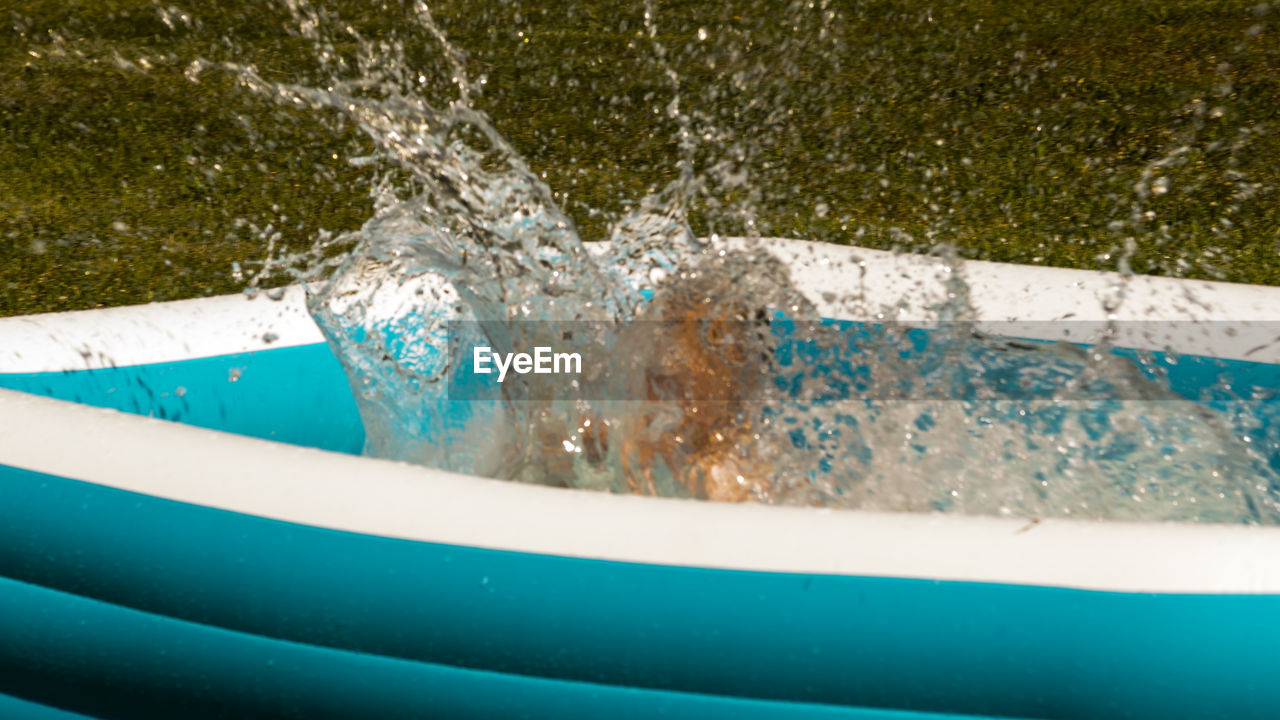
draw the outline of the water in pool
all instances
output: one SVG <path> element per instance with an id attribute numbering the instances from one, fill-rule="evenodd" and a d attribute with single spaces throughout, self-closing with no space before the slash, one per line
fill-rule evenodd
<path id="1" fill-rule="evenodd" d="M 613 223 L 607 251 L 591 254 L 552 191 L 472 101 L 484 88 L 420 2 L 415 31 L 437 43 L 453 88 L 447 97 L 432 96 L 396 41 L 344 37 L 344 26 L 301 0 L 289 0 L 299 33 L 313 43 L 325 78 L 297 83 L 271 81 L 252 67 L 224 64 L 247 88 L 299 109 L 358 125 L 376 149 L 355 161 L 379 165 L 376 212 L 357 232 L 319 238 L 311 253 L 271 257 L 267 270 L 289 270 L 310 284 L 309 307 L 347 369 L 366 426 L 369 454 L 527 482 L 704 499 L 1001 515 L 1277 523 L 1280 507 L 1271 455 L 1278 426 L 1261 421 L 1249 388 L 1226 388 L 1232 402 L 1212 407 L 1176 394 L 1162 377 L 1159 357 L 1120 358 L 1104 344 L 1092 353 L 1073 346 L 1014 343 L 971 333 L 962 261 L 955 260 L 940 328 L 927 335 L 893 323 L 895 307 L 882 308 L 886 323 L 857 327 L 824 322 L 757 238 L 732 248 L 694 235 L 686 218 L 693 197 L 737 170 L 724 164 L 696 167 L 698 142 L 713 135 L 685 97 L 653 29 L 662 17 L 648 7 L 640 34 L 671 80 L 667 110 L 677 129 L 673 180 Z M 523 375 L 504 385 L 496 401 L 463 399 L 449 393 L 451 375 L 463 361 L 456 349 L 482 343 L 504 353 L 531 346 L 550 328 L 594 328 L 591 338 L 611 361 L 572 382 Z M 751 235 L 750 201 L 739 206 Z M 735 179 L 749 199 L 749 181 Z"/>

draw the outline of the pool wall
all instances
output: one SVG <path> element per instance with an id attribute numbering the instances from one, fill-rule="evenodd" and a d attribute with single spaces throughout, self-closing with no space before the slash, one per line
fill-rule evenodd
<path id="1" fill-rule="evenodd" d="M 170 717 L 180 711 L 195 717 L 887 717 L 1273 717 L 1280 693 L 1272 678 L 1280 644 L 1272 618 L 1280 609 L 1280 531 L 1274 528 L 955 517 L 719 504 L 601 494 L 505 483 L 357 456 L 362 437 L 350 390 L 293 288 L 281 300 L 222 298 L 1 321 L 0 399 L 0 709 L 17 717 Z M 1263 366 L 1280 364 L 1280 351 L 1266 334 L 1280 301 L 1275 289 L 1131 278 L 1126 293 L 1141 306 L 1188 314 L 1203 324 L 1173 345 L 1182 352 Z M 875 302 L 821 306 L 826 316 L 872 321 L 880 300 L 902 297 L 908 321 L 927 323 L 945 262 L 850 248 L 777 242 L 815 301 L 856 281 Z M 969 263 L 963 266 L 982 320 L 1027 320 L 1030 331 L 1067 312 L 1081 316 L 1120 279 L 1096 273 Z"/>

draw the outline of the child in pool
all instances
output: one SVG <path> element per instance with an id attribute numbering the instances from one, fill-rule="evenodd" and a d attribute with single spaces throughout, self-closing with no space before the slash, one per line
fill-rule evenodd
<path id="1" fill-rule="evenodd" d="M 690 270 L 676 274 L 655 289 L 654 298 L 635 319 L 624 326 L 613 351 L 619 363 L 606 375 L 615 397 L 644 400 L 603 421 L 597 411 L 582 417 L 577 424 L 586 461 L 599 465 L 613 451 L 629 492 L 641 494 L 686 494 L 703 499 L 733 502 L 770 499 L 772 470 L 762 450 L 756 427 L 760 399 L 767 379 L 773 375 L 774 336 L 768 322 L 777 309 L 808 309 L 808 302 L 791 288 L 785 269 L 777 260 L 731 255 L 711 259 Z"/>
<path id="2" fill-rule="evenodd" d="M 631 383 L 634 396 L 649 400 L 640 411 L 622 420 L 621 463 L 630 491 L 656 495 L 655 471 L 660 463 L 694 497 L 724 501 L 741 501 L 768 494 L 768 470 L 752 460 L 753 426 L 751 403 L 760 391 L 771 360 L 767 315 L 737 294 L 724 294 L 727 268 L 703 268 L 677 276 L 656 291 L 654 299 L 635 322 L 628 325 L 618 345 L 619 354 L 641 360 Z"/>

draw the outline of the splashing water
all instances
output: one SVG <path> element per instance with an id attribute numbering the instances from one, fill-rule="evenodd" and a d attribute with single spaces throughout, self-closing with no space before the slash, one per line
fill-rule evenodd
<path id="1" fill-rule="evenodd" d="M 287 0 L 295 21 L 331 78 L 322 86 L 269 82 L 252 66 L 226 65 L 249 89 L 295 107 L 330 113 L 356 124 L 373 143 L 377 153 L 354 161 L 388 168 L 375 185 L 375 214 L 357 232 L 320 237 L 309 253 L 269 259 L 263 272 L 287 267 L 309 285 L 309 308 L 347 369 L 367 432 L 367 454 L 482 475 L 565 486 L 690 497 L 879 509 L 1024 515 L 1275 523 L 1280 520 L 1273 470 L 1244 442 L 1236 419 L 1183 398 L 1123 358 L 1064 345 L 1027 346 L 977 336 L 961 272 L 952 274 L 941 327 L 922 343 L 918 331 L 891 325 L 855 327 L 824 322 L 757 238 L 735 248 L 696 238 L 684 215 L 707 175 L 694 173 L 692 121 L 680 105 L 680 83 L 656 40 L 652 7 L 645 8 L 646 28 L 675 93 L 668 111 L 679 127 L 680 169 L 673 183 L 613 224 L 607 248 L 589 250 L 547 186 L 471 101 L 480 90 L 422 2 L 413 7 L 421 30 L 439 42 L 456 93 L 445 102 L 431 102 L 397 42 L 356 39 L 357 55 L 345 57 L 329 35 L 342 25 L 300 0 Z M 454 349 L 483 343 L 504 354 L 530 346 L 550 327 L 561 333 L 584 324 L 599 329 L 598 342 L 613 362 L 578 383 L 550 386 L 536 376 L 515 377 L 495 403 L 451 397 L 448 378 L 461 360 Z M 1022 390 L 1015 398 L 1000 390 L 1011 383 Z"/>

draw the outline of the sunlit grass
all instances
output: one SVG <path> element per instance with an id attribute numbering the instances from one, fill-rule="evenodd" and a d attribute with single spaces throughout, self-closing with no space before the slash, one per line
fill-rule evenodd
<path id="1" fill-rule="evenodd" d="M 899 2 L 841 4 L 833 21 L 801 4 L 780 23 L 777 2 L 700 1 L 658 5 L 657 34 L 681 80 L 681 105 L 703 138 L 695 158 L 700 171 L 726 159 L 750 172 L 747 184 L 713 176 L 692 218 L 699 232 L 745 232 L 750 218 L 761 233 L 913 250 L 953 241 L 971 258 L 1114 269 L 1127 237 L 1133 239 L 1135 270 L 1280 285 L 1280 48 L 1274 27 L 1277 16 L 1246 2 Z M 253 63 L 269 78 L 304 80 L 318 76 L 309 43 L 286 32 L 286 13 L 254 1 L 182 4 L 198 24 L 166 26 L 150 0 L 40 0 L 0 16 L 0 315 L 71 309 L 234 292 L 231 263 L 259 258 L 264 249 L 248 225 L 276 225 L 290 244 L 304 246 L 319 229 L 354 229 L 370 214 L 365 171 L 345 163 L 364 143 L 357 135 L 253 96 L 216 70 L 192 84 L 181 72 L 195 57 Z M 469 3 L 453 0 L 432 5 L 439 23 L 468 57 L 468 69 L 488 79 L 480 104 L 547 181 L 588 239 L 604 237 L 609 219 L 676 175 L 676 123 L 665 113 L 673 88 L 657 62 L 637 3 Z M 435 46 L 411 32 L 404 9 L 346 0 L 326 4 L 368 38 L 412 37 L 410 57 L 435 78 L 441 65 Z"/>

